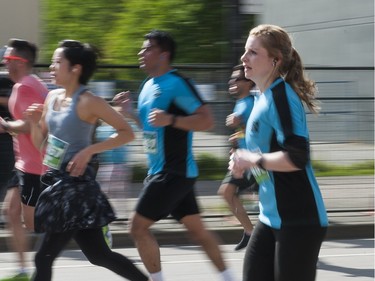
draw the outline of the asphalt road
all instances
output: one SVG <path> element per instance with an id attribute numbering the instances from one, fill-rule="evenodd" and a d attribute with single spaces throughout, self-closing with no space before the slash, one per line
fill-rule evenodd
<path id="1" fill-rule="evenodd" d="M 374 281 L 374 239 L 354 239 L 352 240 L 334 240 L 324 242 L 320 253 L 317 276 L 317 281 L 347 281 L 351 280 L 360 281 Z M 200 248 L 196 246 L 176 246 L 170 245 L 161 247 L 162 261 L 162 265 L 166 280 L 183 281 L 202 281 L 221 280 L 215 269 Z M 123 279 L 106 269 L 94 266 L 89 263 L 79 250 L 69 250 L 63 252 L 61 256 L 57 259 L 54 265 L 54 274 L 53 281 L 83 281 L 87 280 L 94 281 L 118 281 Z M 222 247 L 225 259 L 237 278 L 241 280 L 244 251 L 234 252 L 233 249 L 234 245 L 222 245 Z M 3 278 L 13 273 L 16 268 L 14 253 L 1 253 L 0 258 L 0 278 Z M 127 256 L 135 262 L 140 268 L 144 270 L 136 249 L 134 248 L 122 248 L 114 250 Z M 31 267 L 34 253 L 30 252 L 28 255 L 28 261 Z"/>

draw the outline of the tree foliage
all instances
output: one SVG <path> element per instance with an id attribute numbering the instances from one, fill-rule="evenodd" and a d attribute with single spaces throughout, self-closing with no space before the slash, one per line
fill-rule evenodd
<path id="1" fill-rule="evenodd" d="M 106 43 L 106 33 L 112 29 L 114 17 L 120 13 L 121 3 L 117 1 L 111 1 L 110 5 L 107 1 L 97 0 L 87 0 L 81 3 L 73 0 L 66 0 L 62 1 L 56 0 L 42 0 L 42 31 L 44 40 L 42 48 L 46 51 L 42 53 L 42 57 L 48 60 L 56 47 L 58 42 L 65 39 L 72 39 L 90 43 L 95 45 L 100 48 Z"/>
<path id="2" fill-rule="evenodd" d="M 178 45 L 176 63 L 213 63 L 222 62 L 225 55 L 229 50 L 229 42 L 225 33 L 225 11 L 220 0 L 157 0 L 119 0 L 115 1 L 89 0 L 81 3 L 73 0 L 42 0 L 43 14 L 42 13 L 44 43 L 42 47 L 42 58 L 48 61 L 58 42 L 64 39 L 73 39 L 94 44 L 101 50 L 102 63 L 129 64 L 137 64 L 137 55 L 143 40 L 143 36 L 152 29 L 160 29 L 168 31 L 174 36 Z"/>

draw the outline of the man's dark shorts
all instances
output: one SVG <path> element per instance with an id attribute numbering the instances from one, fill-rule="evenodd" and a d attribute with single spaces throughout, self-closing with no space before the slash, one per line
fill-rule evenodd
<path id="1" fill-rule="evenodd" d="M 15 187 L 19 187 L 21 199 L 22 203 L 28 206 L 35 207 L 40 194 L 42 190 L 42 185 L 40 179 L 40 175 L 25 173 L 19 170 L 15 170 L 14 174 L 7 184 L 7 188 L 10 189 Z"/>
<path id="2" fill-rule="evenodd" d="M 9 180 L 8 181 L 5 186 L 6 186 L 7 189 L 11 189 L 17 187 L 19 187 L 19 181 L 16 170 L 13 170 Z"/>
<path id="3" fill-rule="evenodd" d="M 221 185 L 229 183 L 238 187 L 237 195 L 238 195 L 248 190 L 251 192 L 258 192 L 259 188 L 259 187 L 254 177 L 250 171 L 246 171 L 248 172 L 245 172 L 243 178 L 234 178 L 230 172 L 227 173 L 221 184 Z"/>
<path id="4" fill-rule="evenodd" d="M 192 215 L 200 213 L 195 194 L 194 187 L 197 178 L 186 178 L 186 177 L 168 173 L 161 173 L 148 176 L 144 181 L 144 186 L 138 202 L 136 208 L 137 213 L 151 220 L 156 221 L 171 215 L 178 221 L 188 215 Z"/>

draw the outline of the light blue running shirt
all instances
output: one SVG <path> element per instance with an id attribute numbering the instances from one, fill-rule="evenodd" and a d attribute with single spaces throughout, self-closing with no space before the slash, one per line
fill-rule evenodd
<path id="1" fill-rule="evenodd" d="M 313 225 L 328 226 L 328 220 L 322 196 L 311 165 L 309 146 L 309 137 L 305 111 L 301 100 L 292 88 L 283 79 L 279 78 L 262 94 L 258 95 L 255 99 L 255 104 L 248 121 L 246 129 L 246 145 L 249 150 L 264 153 L 284 150 L 288 152 L 292 160 L 301 170 L 294 172 L 280 172 L 268 171 L 270 178 L 259 185 L 259 193 L 260 221 L 271 227 L 279 229 L 283 226 L 306 225 Z"/>
<path id="2" fill-rule="evenodd" d="M 192 141 L 193 135 L 192 131 L 186 131 L 174 128 L 170 126 L 162 127 L 154 127 L 148 121 L 148 117 L 152 109 L 160 109 L 172 114 L 182 116 L 192 115 L 198 108 L 204 104 L 194 85 L 188 80 L 184 78 L 174 69 L 161 76 L 149 79 L 143 86 L 138 101 L 138 108 L 140 120 L 143 125 L 143 139 L 145 152 L 147 152 L 149 169 L 148 174 L 153 175 L 160 172 L 166 172 L 173 173 L 191 178 L 198 177 L 198 169 L 193 156 L 192 147 Z"/>

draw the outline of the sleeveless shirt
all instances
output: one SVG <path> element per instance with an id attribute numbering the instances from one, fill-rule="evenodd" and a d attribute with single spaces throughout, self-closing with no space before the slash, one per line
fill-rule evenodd
<path id="1" fill-rule="evenodd" d="M 68 145 L 63 158 L 62 163 L 65 164 L 70 161 L 75 154 L 92 143 L 92 135 L 95 128 L 95 124 L 91 124 L 80 119 L 77 113 L 77 103 L 80 95 L 87 90 L 85 86 L 81 85 L 79 89 L 73 94 L 72 102 L 68 107 L 58 110 L 54 110 L 54 105 L 57 99 L 59 93 L 61 93 L 61 89 L 55 90 L 50 93 L 55 95 L 51 97 L 51 101 L 48 105 L 48 110 L 46 114 L 46 120 L 49 132 L 49 134 L 67 143 Z"/>

